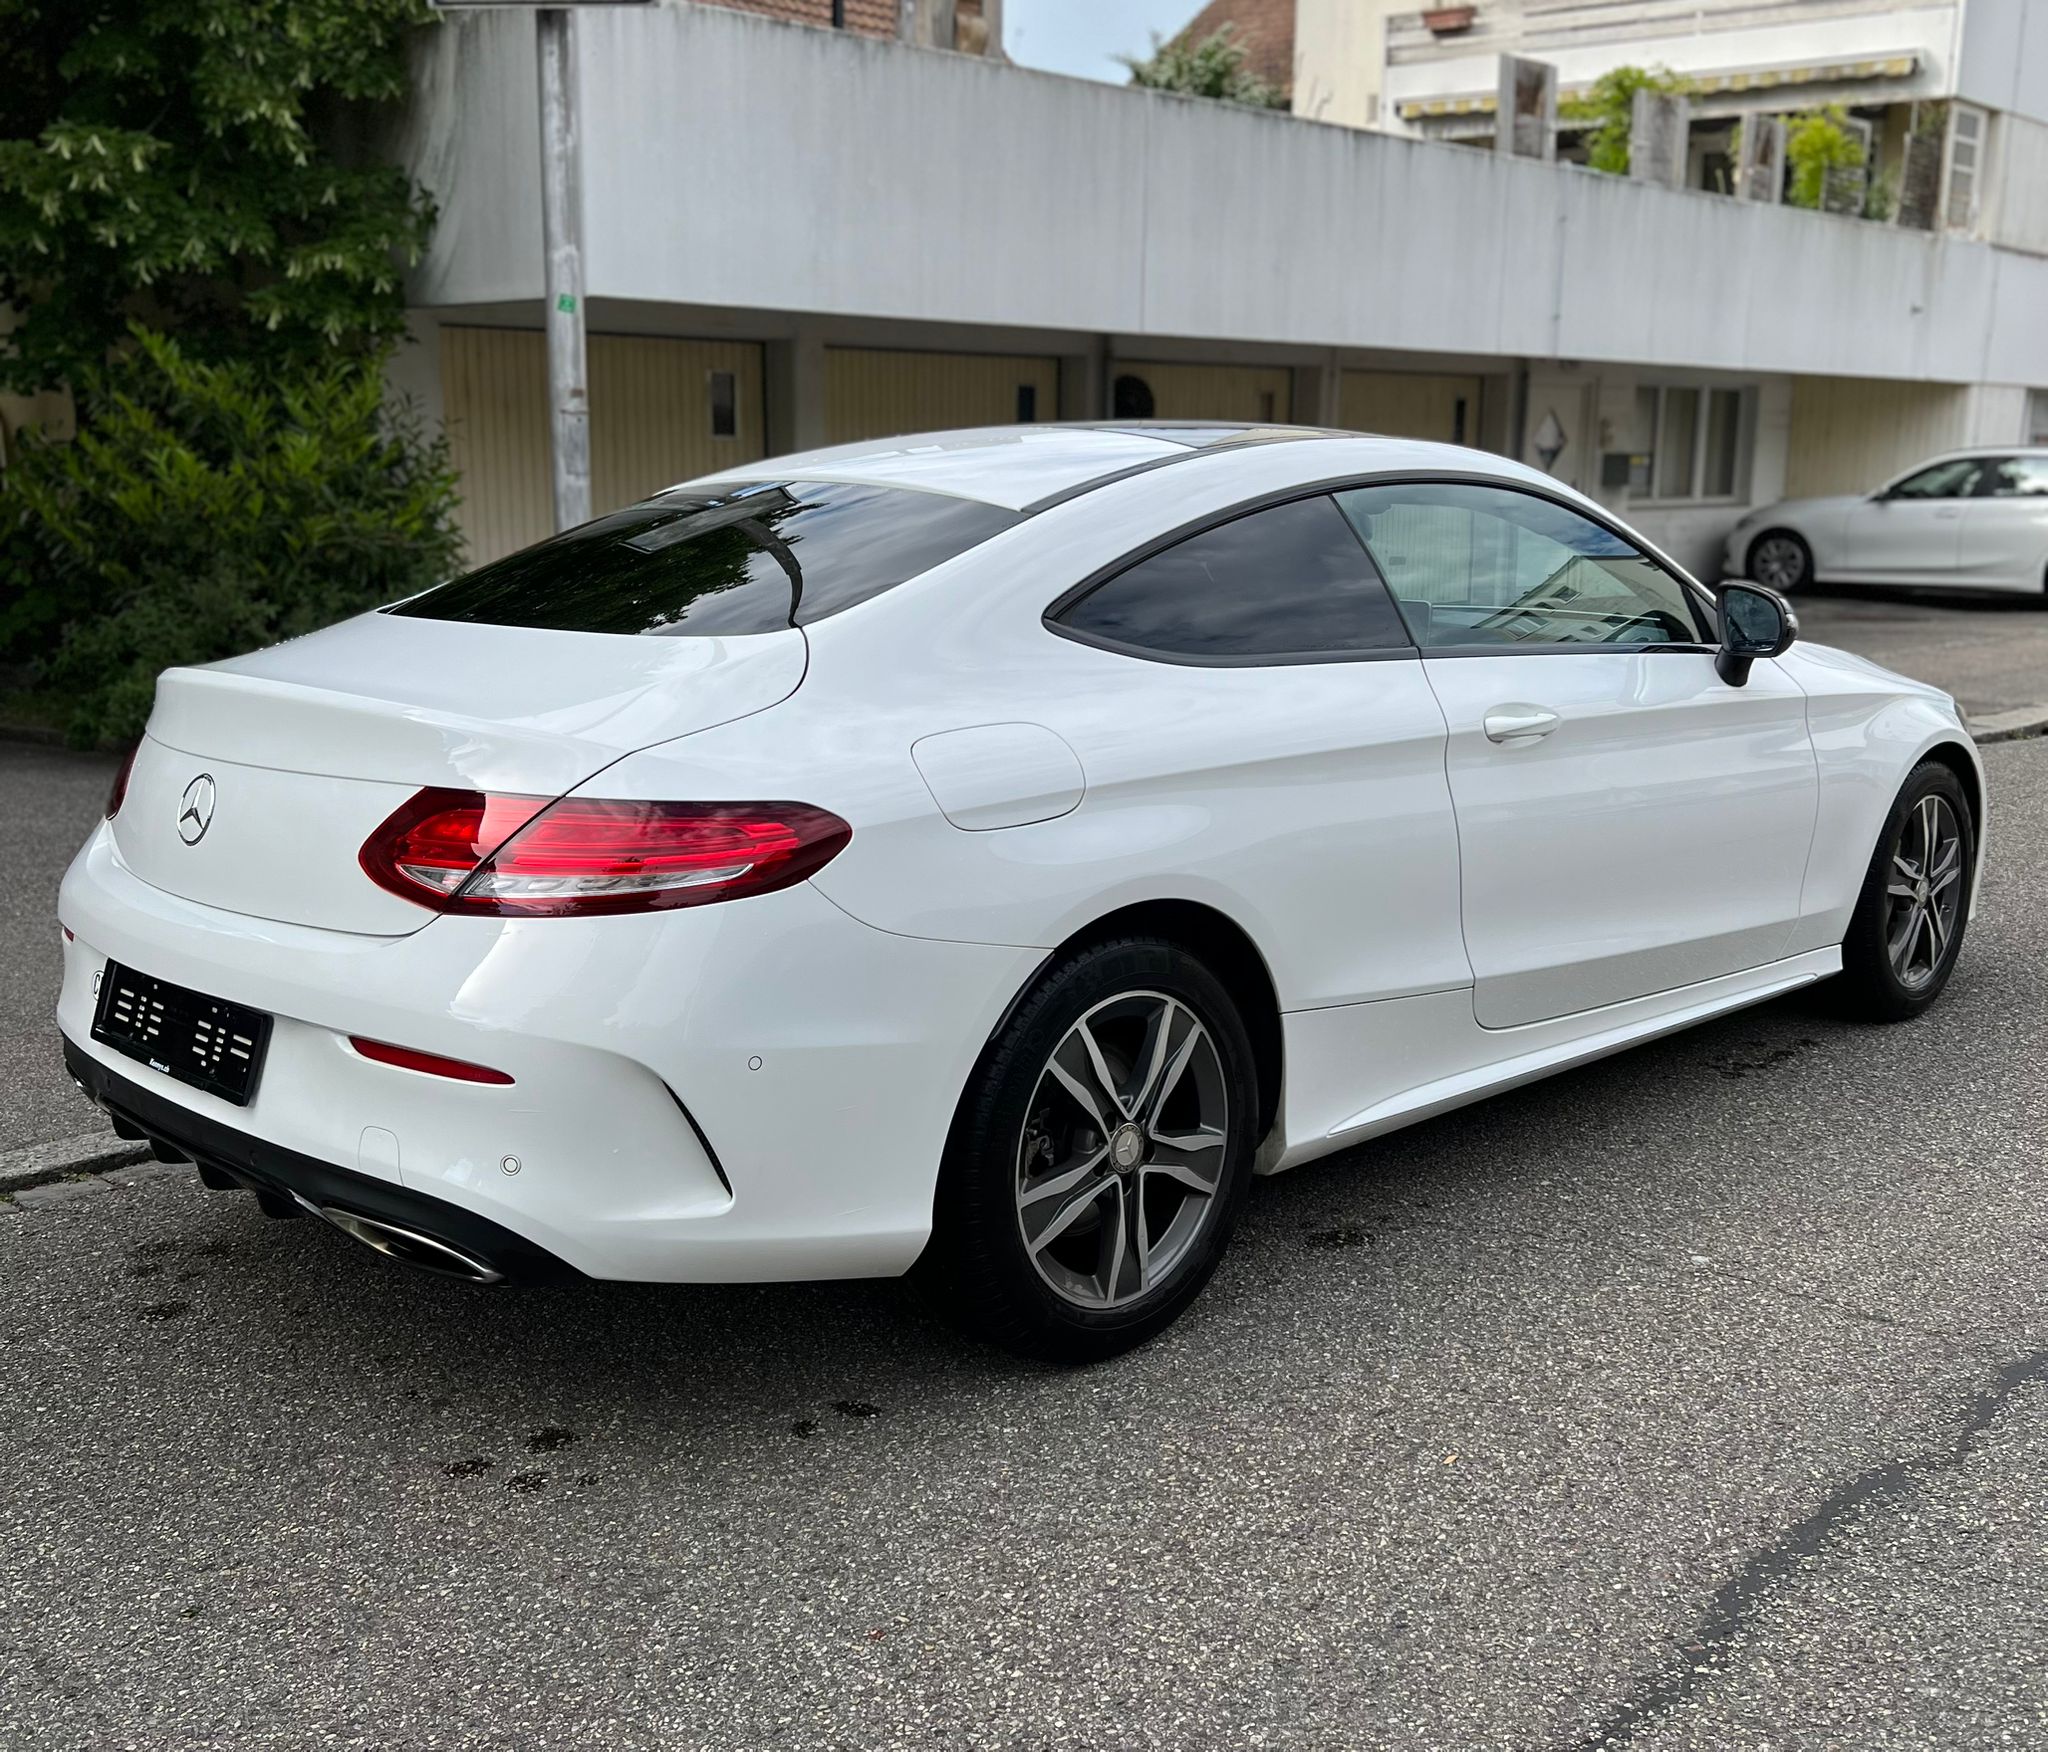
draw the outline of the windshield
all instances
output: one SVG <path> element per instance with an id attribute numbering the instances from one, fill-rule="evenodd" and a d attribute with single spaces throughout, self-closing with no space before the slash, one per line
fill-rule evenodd
<path id="1" fill-rule="evenodd" d="M 899 487 L 802 482 L 754 483 L 668 494 L 624 509 L 489 564 L 385 611 L 395 615 L 498 625 L 619 634 L 708 636 L 757 633 L 804 625 L 859 603 L 964 552 L 1019 521 L 1021 513 L 969 499 Z"/>

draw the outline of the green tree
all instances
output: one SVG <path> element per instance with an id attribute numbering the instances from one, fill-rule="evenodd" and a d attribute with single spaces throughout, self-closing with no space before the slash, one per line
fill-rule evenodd
<path id="1" fill-rule="evenodd" d="M 1648 69 L 1624 65 L 1601 75 L 1583 95 L 1560 102 L 1559 119 L 1589 124 L 1585 137 L 1590 168 L 1611 174 L 1627 175 L 1630 168 L 1630 145 L 1634 95 L 1641 90 L 1677 95 L 1690 89 L 1686 81 L 1662 67 Z"/>
<path id="2" fill-rule="evenodd" d="M 403 332 L 401 269 L 420 255 L 432 222 L 431 204 L 399 168 L 337 151 L 333 143 L 361 130 L 364 106 L 397 99 L 405 90 L 405 28 L 430 16 L 424 0 L 0 0 L 0 299 L 23 318 L 0 365 L 0 387 L 32 391 L 72 382 L 122 341 L 132 319 L 181 336 L 194 353 L 283 364 L 340 349 L 372 354 Z"/>
<path id="3" fill-rule="evenodd" d="M 1152 54 L 1146 58 L 1119 57 L 1130 72 L 1131 85 L 1264 108 L 1287 108 L 1286 94 L 1249 70 L 1235 25 L 1227 25 L 1197 42 L 1182 36 L 1165 42 L 1156 31 L 1152 36 Z"/>
<path id="4" fill-rule="evenodd" d="M 116 741 L 140 730 L 158 668 L 230 655 L 429 583 L 453 562 L 455 490 L 442 447 L 386 401 L 383 370 L 404 332 L 403 273 L 430 235 L 432 204 L 403 171 L 362 149 L 381 106 L 405 92 L 407 31 L 432 16 L 424 0 L 0 0 L 0 300 L 18 320 L 0 347 L 0 388 L 73 390 L 80 434 L 70 445 L 26 440 L 0 484 L 0 659 L 28 664 L 64 702 L 75 741 Z"/>
<path id="5" fill-rule="evenodd" d="M 407 417 L 387 410 L 380 373 L 344 355 L 278 376 L 250 362 L 205 363 L 188 358 L 177 342 L 137 326 L 130 351 L 82 379 L 80 433 L 71 443 L 31 443 L 8 491 L 20 518 L 4 551 L 33 576 L 69 580 L 63 591 L 28 591 L 0 612 L 0 639 L 51 651 L 47 679 L 68 705 L 73 740 L 86 744 L 132 739 L 148 714 L 158 671 L 275 643 L 437 583 L 455 563 L 459 539 L 452 522 L 454 484 L 442 440 L 423 438 Z"/>
<path id="6" fill-rule="evenodd" d="M 1787 203 L 1802 208 L 1840 210 L 1852 194 L 1854 199 L 1848 210 L 1861 211 L 1863 204 L 1862 179 L 1856 175 L 1866 164 L 1865 146 L 1846 125 L 1847 115 L 1838 105 L 1792 118 L 1786 132 L 1786 156 L 1790 169 Z"/>

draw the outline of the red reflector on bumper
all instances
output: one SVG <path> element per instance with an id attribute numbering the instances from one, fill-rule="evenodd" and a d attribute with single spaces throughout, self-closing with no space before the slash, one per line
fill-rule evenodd
<path id="1" fill-rule="evenodd" d="M 489 1085 L 513 1085 L 514 1078 L 496 1069 L 387 1043 L 350 1036 L 350 1044 L 358 1054 L 378 1062 L 450 1079 Z"/>

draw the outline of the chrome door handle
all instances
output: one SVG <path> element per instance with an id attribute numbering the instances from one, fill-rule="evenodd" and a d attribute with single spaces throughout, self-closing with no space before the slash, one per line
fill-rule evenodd
<path id="1" fill-rule="evenodd" d="M 1532 741 L 1547 735 L 1561 723 L 1559 714 L 1544 708 L 1520 705 L 1498 707 L 1484 716 L 1483 728 L 1488 739 L 1496 743 Z"/>

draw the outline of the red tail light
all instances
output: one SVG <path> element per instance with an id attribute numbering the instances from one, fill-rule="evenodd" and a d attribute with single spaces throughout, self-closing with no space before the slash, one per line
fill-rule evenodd
<path id="1" fill-rule="evenodd" d="M 455 1080 L 510 1087 L 515 1081 L 509 1074 L 487 1067 L 413 1049 L 350 1035 L 350 1044 L 358 1054 L 374 1061 Z"/>
<path id="2" fill-rule="evenodd" d="M 393 813 L 364 843 L 359 862 L 370 878 L 392 893 L 438 911 L 499 916 L 552 916 L 626 913 L 702 904 L 772 891 L 801 881 L 828 862 L 851 840 L 851 827 L 830 812 L 797 803 L 678 803 L 489 795 L 436 788 L 422 791 Z"/>
<path id="3" fill-rule="evenodd" d="M 117 815 L 124 802 L 140 745 L 138 741 L 130 746 L 121 761 L 113 781 L 104 817 L 110 821 Z"/>

